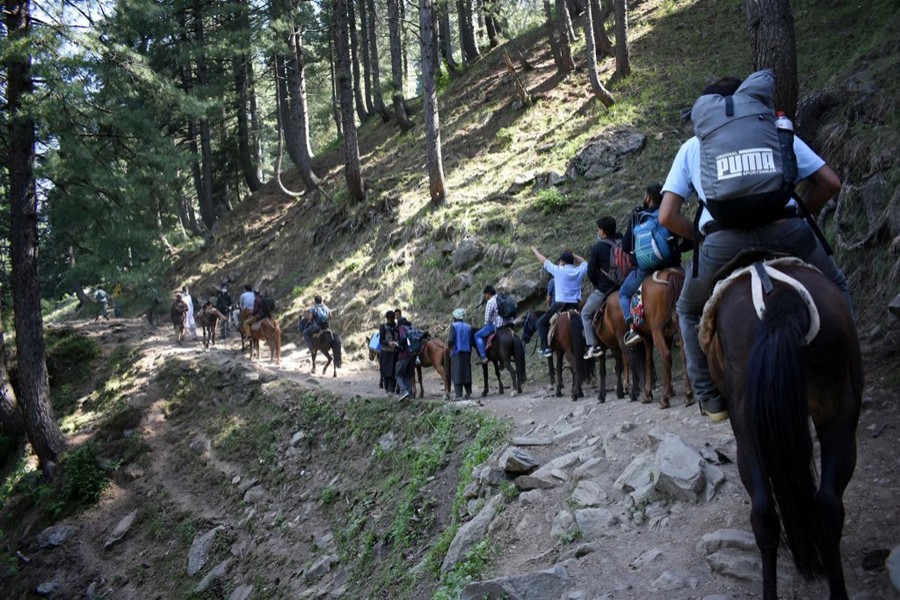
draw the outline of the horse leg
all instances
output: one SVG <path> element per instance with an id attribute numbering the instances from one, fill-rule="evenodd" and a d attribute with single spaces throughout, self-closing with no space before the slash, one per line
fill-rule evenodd
<path id="1" fill-rule="evenodd" d="M 652 391 L 654 375 L 653 350 L 653 346 L 651 339 L 645 338 L 644 341 L 645 365 L 644 386 L 644 398 L 642 399 L 642 403 L 651 403 L 653 399 Z"/>
<path id="2" fill-rule="evenodd" d="M 483 386 L 482 397 L 486 397 L 489 392 L 489 378 L 488 367 L 486 363 L 482 363 L 484 388 Z"/>
<path id="3" fill-rule="evenodd" d="M 613 351 L 614 359 L 614 368 L 617 382 L 616 387 L 616 395 L 619 400 L 625 398 L 625 387 L 623 384 L 623 378 L 627 383 L 627 368 L 626 357 L 624 357 L 620 351 Z"/>
<path id="4" fill-rule="evenodd" d="M 652 333 L 654 345 L 659 351 L 662 359 L 663 369 L 663 385 L 662 396 L 659 401 L 660 408 L 665 409 L 670 407 L 669 399 L 672 395 L 672 380 L 671 376 L 672 364 L 672 357 L 670 344 L 665 338 L 664 333 L 661 328 L 653 328 Z"/>
<path id="5" fill-rule="evenodd" d="M 556 382 L 554 364 L 552 356 L 547 359 L 549 371 L 550 382 L 551 388 Z"/>
<path id="6" fill-rule="evenodd" d="M 826 435 L 820 435 L 821 451 L 821 481 L 817 499 L 822 519 L 821 528 L 823 537 L 822 552 L 822 559 L 824 570 L 827 575 L 831 600 L 844 600 L 848 598 L 841 561 L 840 544 L 845 515 L 845 511 L 842 496 L 855 469 L 856 456 L 855 426 L 852 421 L 844 427 L 831 429 Z"/>
<path id="7" fill-rule="evenodd" d="M 310 355 L 311 357 L 311 374 L 315 374 L 316 370 L 316 361 L 317 351 L 313 345 L 313 348 Z"/>
<path id="8" fill-rule="evenodd" d="M 323 368 L 322 374 L 324 375 L 327 371 L 328 366 L 332 363 L 332 357 L 328 351 L 326 350 L 322 350 L 323 355 L 326 357 L 326 362 Z"/>
<path id="9" fill-rule="evenodd" d="M 565 350 L 565 358 L 570 364 L 572 375 L 572 389 L 571 396 L 573 401 L 576 401 L 583 396 L 580 378 L 581 375 L 578 367 L 577 358 L 572 350 Z"/>
<path id="10" fill-rule="evenodd" d="M 517 379 L 517 375 L 515 369 L 511 356 L 507 355 L 503 357 L 504 364 L 505 370 L 510 373 L 512 384 L 512 389 L 511 396 L 515 397 L 520 390 L 519 384 Z"/>
<path id="11" fill-rule="evenodd" d="M 605 403 L 606 395 L 606 382 L 607 370 L 605 358 L 601 358 L 597 367 L 599 379 L 598 398 L 599 403 Z"/>
<path id="12" fill-rule="evenodd" d="M 682 365 L 684 373 L 684 394 L 686 399 L 685 406 L 692 406 L 695 402 L 694 393 L 688 373 L 683 337 L 681 335 L 679 326 L 678 332 L 679 340 L 679 351 L 682 362 Z M 675 322 L 676 323 L 680 322 L 679 321 L 676 315 Z"/>
<path id="13" fill-rule="evenodd" d="M 418 377 L 419 385 L 419 398 L 424 398 L 424 391 L 422 371 L 422 366 L 418 363 L 415 368 L 416 368 L 416 372 Z M 415 394 L 412 395 L 415 397 Z"/>
<path id="14" fill-rule="evenodd" d="M 500 367 L 500 362 L 496 359 L 493 363 L 495 371 L 496 376 L 498 380 L 499 388 L 498 394 L 502 396 L 505 392 L 505 389 L 503 385 L 502 377 Z"/>
<path id="15" fill-rule="evenodd" d="M 556 384 L 555 397 L 562 397 L 563 379 L 563 364 L 564 358 L 562 352 L 555 352 L 554 357 L 556 361 Z"/>

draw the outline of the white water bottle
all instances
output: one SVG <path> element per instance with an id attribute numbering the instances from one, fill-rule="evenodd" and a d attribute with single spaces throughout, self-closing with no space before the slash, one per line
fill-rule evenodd
<path id="1" fill-rule="evenodd" d="M 784 181 L 792 183 L 796 179 L 797 173 L 797 162 L 793 147 L 794 130 L 792 121 L 786 115 L 783 111 L 776 111 L 775 125 L 777 129 L 782 158 L 782 164 Z"/>

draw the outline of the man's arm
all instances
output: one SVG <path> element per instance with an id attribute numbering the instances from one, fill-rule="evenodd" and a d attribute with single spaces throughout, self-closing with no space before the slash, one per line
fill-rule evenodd
<path id="1" fill-rule="evenodd" d="M 816 214 L 825 205 L 830 198 L 840 191 L 841 187 L 841 181 L 835 172 L 827 165 L 824 165 L 807 178 L 808 186 L 806 191 L 803 196 L 802 201 L 811 214 Z"/>
<path id="2" fill-rule="evenodd" d="M 532 246 L 531 249 L 534 254 L 542 265 L 548 259 L 538 251 L 537 248 Z"/>
<path id="3" fill-rule="evenodd" d="M 584 258 L 578 255 L 573 253 L 576 265 L 580 265 L 582 263 L 587 262 Z"/>
<path id="4" fill-rule="evenodd" d="M 666 191 L 663 196 L 662 202 L 659 213 L 659 222 L 670 231 L 676 235 L 686 239 L 694 240 L 694 229 L 691 220 L 681 213 L 681 209 L 685 199 L 679 195 Z M 698 206 L 698 211 L 703 209 Z"/>

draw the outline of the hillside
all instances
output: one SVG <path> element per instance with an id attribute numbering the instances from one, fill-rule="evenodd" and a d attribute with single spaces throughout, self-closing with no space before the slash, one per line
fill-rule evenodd
<path id="1" fill-rule="evenodd" d="M 444 402 L 434 371 L 425 370 L 425 399 L 399 403 L 381 392 L 363 340 L 394 306 L 443 338 L 451 310 L 462 305 L 477 321 L 482 286 L 503 281 L 526 307 L 541 303 L 543 281 L 530 245 L 551 256 L 570 246 L 582 255 L 593 241 L 596 217 L 610 213 L 621 222 L 651 181 L 662 181 L 681 142 L 692 134 L 679 116 L 710 76 L 749 73 L 749 47 L 739 3 L 695 0 L 645 0 L 631 4 L 632 77 L 607 85 L 618 101 L 609 112 L 592 98 L 579 45 L 577 73 L 558 78 L 542 31 L 529 32 L 515 41 L 535 69 L 519 73 L 537 104 L 521 108 L 500 46 L 441 89 L 440 106 L 448 201 L 437 209 L 429 205 L 421 129 L 405 133 L 372 118 L 359 132 L 367 201 L 348 203 L 337 149 L 314 160 L 328 195 L 289 198 L 272 182 L 224 216 L 206 245 L 181 255 L 171 277 L 172 289 L 185 283 L 201 298 L 227 278 L 237 286 L 250 281 L 273 294 L 286 336 L 282 364 L 248 361 L 234 336 L 207 350 L 192 340 L 176 346 L 169 327 L 139 319 L 51 324 L 47 333 L 53 407 L 72 448 L 63 465 L 73 476 L 50 486 L 39 478 L 29 453 L 0 446 L 0 590 L 9 598 L 310 598 L 587 600 L 665 598 L 720 600 L 760 596 L 760 559 L 750 533 L 749 502 L 737 472 L 735 440 L 729 424 L 712 425 L 685 401 L 679 372 L 670 410 L 613 396 L 598 404 L 598 390 L 586 386 L 586 400 L 554 397 L 542 359 L 528 356 L 528 380 L 519 396 L 489 395 L 474 401 Z M 897 474 L 900 325 L 883 308 L 900 290 L 900 125 L 897 114 L 900 62 L 900 6 L 889 0 L 855 3 L 811 0 L 795 3 L 804 118 L 797 128 L 838 171 L 846 187 L 820 218 L 852 282 L 865 356 L 866 384 L 858 435 L 858 464 L 845 496 L 847 512 L 842 549 L 848 589 L 855 600 L 893 598 L 884 558 L 900 541 L 900 491 Z M 311 373 L 295 324 L 314 294 L 321 294 L 336 313 L 331 325 L 345 337 L 344 365 L 336 374 Z M 805 600 L 825 596 L 825 582 L 803 582 L 784 551 L 779 554 L 780 596 Z M 626 146 L 609 166 L 572 172 L 575 156 L 594 139 Z M 669 454 L 693 461 L 696 479 L 679 489 L 653 484 Z M 283 179 L 289 189 L 301 188 L 299 175 L 287 170 Z M 606 58 L 600 78 L 608 83 L 614 64 Z"/>

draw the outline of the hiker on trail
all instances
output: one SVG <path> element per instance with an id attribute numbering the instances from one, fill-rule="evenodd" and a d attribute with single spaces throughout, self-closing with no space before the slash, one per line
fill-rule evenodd
<path id="1" fill-rule="evenodd" d="M 186 285 L 181 288 L 181 296 L 188 309 L 185 319 L 185 326 L 191 334 L 195 342 L 198 338 L 196 330 L 196 324 L 194 314 L 194 303 Z"/>
<path id="2" fill-rule="evenodd" d="M 484 326 L 474 334 L 476 349 L 482 364 L 487 364 L 486 349 L 486 340 L 500 329 L 510 323 L 513 319 L 500 316 L 496 289 L 492 285 L 487 285 L 483 290 L 483 298 L 485 301 Z"/>
<path id="3" fill-rule="evenodd" d="M 216 298 L 215 306 L 218 311 L 227 317 L 222 320 L 222 337 L 227 338 L 230 332 L 230 319 L 232 300 L 228 290 L 228 284 L 224 283 L 218 291 Z"/>
<path id="4" fill-rule="evenodd" d="M 598 340 L 592 324 L 595 315 L 605 303 L 610 293 L 615 290 L 617 284 L 609 275 L 613 261 L 612 252 L 617 235 L 615 218 L 609 216 L 604 216 L 596 221 L 598 240 L 592 245 L 588 263 L 587 276 L 595 288 L 588 297 L 581 311 L 581 317 L 587 348 L 583 356 L 585 360 L 603 355 L 603 349 Z"/>
<path id="5" fill-rule="evenodd" d="M 545 358 L 552 356 L 552 352 L 549 348 L 547 339 L 551 317 L 561 310 L 568 310 L 577 307 L 581 297 L 581 287 L 582 281 L 587 272 L 588 264 L 583 258 L 574 254 L 568 249 L 563 252 L 559 259 L 559 265 L 553 263 L 543 255 L 533 246 L 532 252 L 550 274 L 556 279 L 554 301 L 550 308 L 535 322 L 541 345 L 541 356 Z"/>
<path id="6" fill-rule="evenodd" d="M 314 296 L 314 303 L 308 311 L 309 315 L 309 323 L 306 328 L 302 331 L 303 336 L 306 341 L 308 349 L 312 354 L 313 346 L 313 336 L 329 328 L 329 321 L 331 317 L 331 310 L 324 304 L 321 295 Z"/>
<path id="7" fill-rule="evenodd" d="M 662 201 L 662 184 L 655 183 L 647 186 L 644 200 L 641 206 L 636 207 L 630 224 L 625 234 L 622 246 L 631 256 L 641 252 L 641 260 L 635 260 L 636 267 L 626 278 L 619 290 L 619 299 L 627 327 L 623 342 L 628 347 L 638 344 L 642 338 L 632 327 L 633 317 L 631 313 L 632 297 L 641 286 L 644 279 L 655 271 L 673 267 L 681 268 L 681 254 L 692 248 L 692 243 L 673 235 L 666 230 L 661 230 L 661 239 L 657 239 L 659 253 L 649 253 L 651 258 L 644 258 L 649 254 L 644 250 L 649 244 L 651 230 L 646 226 L 652 226 L 658 223 L 660 205 Z M 640 240 L 635 238 L 635 225 L 643 225 L 646 231 L 639 232 Z"/>
<path id="8" fill-rule="evenodd" d="M 453 321 L 449 333 L 448 342 L 451 352 L 451 374 L 457 400 L 462 397 L 465 390 L 465 399 L 471 398 L 472 386 L 471 352 L 474 340 L 473 328 L 465 320 L 465 310 L 457 307 L 452 314 Z"/>
<path id="9" fill-rule="evenodd" d="M 394 314 L 395 320 L 398 326 L 402 326 L 411 327 L 412 323 L 405 317 L 404 317 L 400 308 L 394 308 Z"/>
<path id="10" fill-rule="evenodd" d="M 397 344 L 398 351 L 395 372 L 398 390 L 400 393 L 399 401 L 403 401 L 409 398 L 412 394 L 412 380 L 417 358 L 411 350 L 407 334 L 411 326 L 407 320 L 405 324 L 397 324 L 398 337 Z"/>
<path id="11" fill-rule="evenodd" d="M 94 301 L 100 305 L 99 311 L 94 320 L 95 322 L 101 318 L 109 319 L 109 296 L 103 289 L 98 287 L 94 294 Z"/>
<path id="12" fill-rule="evenodd" d="M 383 379 L 384 388 L 385 392 L 392 394 L 396 392 L 396 368 L 397 356 L 399 348 L 399 334 L 397 325 L 395 319 L 395 312 L 390 310 L 385 313 L 385 322 L 379 328 L 380 352 L 379 359 L 380 361 L 379 366 L 381 375 Z"/>
<path id="13" fill-rule="evenodd" d="M 688 276 L 676 307 L 680 320 L 688 373 L 703 412 L 714 422 L 728 419 L 727 407 L 711 378 L 698 338 L 698 327 L 703 308 L 712 291 L 713 277 L 719 269 L 746 248 L 761 247 L 794 255 L 817 268 L 838 286 L 852 307 L 847 280 L 807 220 L 798 217 L 807 213 L 816 213 L 841 187 L 840 179 L 828 165 L 798 137 L 793 136 L 793 144 L 785 144 L 788 151 L 792 148 L 795 161 L 774 144 L 772 154 L 787 156 L 785 172 L 791 173 L 793 161 L 797 171 L 792 182 L 807 180 L 809 184 L 802 199 L 791 199 L 773 214 L 755 197 L 751 212 L 741 215 L 743 227 L 727 227 L 722 221 L 721 205 L 709 203 L 711 189 L 724 183 L 701 167 L 701 153 L 710 142 L 704 137 L 703 148 L 697 135 L 682 143 L 663 186 L 663 197 L 659 215 L 661 224 L 676 235 L 702 243 L 699 253 L 695 252 L 696 276 Z M 753 73 L 744 83 L 733 77 L 723 78 L 707 87 L 691 111 L 696 133 L 711 115 L 720 119 L 727 114 L 726 107 L 739 108 L 739 102 L 762 98 L 767 109 L 740 126 L 749 129 L 767 123 L 774 128 L 774 76 L 770 70 Z M 691 220 L 681 212 L 685 201 L 695 192 L 701 205 L 697 212 L 697 235 Z M 705 109 L 710 102 L 726 104 L 715 115 Z M 709 206 L 714 206 L 719 218 L 714 219 Z M 741 204 L 743 198 L 721 201 Z"/>

